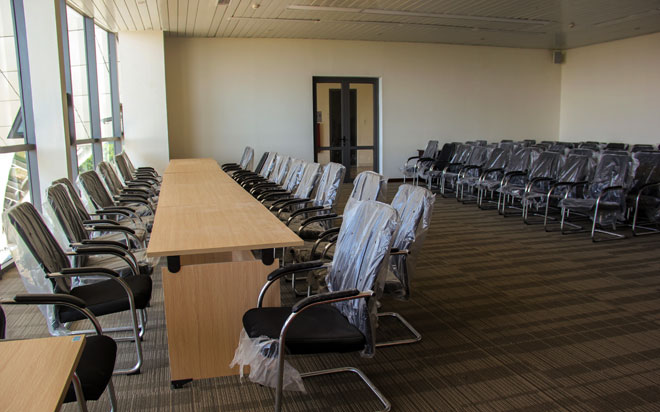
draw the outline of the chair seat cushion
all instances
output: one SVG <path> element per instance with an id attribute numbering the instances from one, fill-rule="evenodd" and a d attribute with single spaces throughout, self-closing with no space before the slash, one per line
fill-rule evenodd
<path id="1" fill-rule="evenodd" d="M 86 337 L 85 345 L 76 372 L 80 380 L 84 395 L 86 400 L 98 400 L 104 391 L 112 376 L 114 368 L 117 349 L 116 343 L 112 338 L 102 335 L 94 335 Z M 65 397 L 64 402 L 76 402 L 76 398 L 73 386 L 71 384 Z"/>
<path id="2" fill-rule="evenodd" d="M 110 279 L 105 281 L 73 288 L 70 294 L 82 299 L 95 316 L 101 316 L 107 314 L 121 312 L 129 309 L 129 305 L 128 298 L 125 291 L 118 282 Z M 147 307 L 151 298 L 152 284 L 151 277 L 144 275 L 132 276 L 122 279 L 127 283 L 134 295 L 136 309 L 143 309 Z M 65 307 L 61 307 L 59 313 L 60 322 L 68 322 L 82 319 L 85 317 L 77 311 Z"/>
<path id="3" fill-rule="evenodd" d="M 586 212 L 589 212 L 593 210 L 596 204 L 596 199 L 583 199 L 567 198 L 560 201 L 560 206 L 570 210 Z M 621 206 L 618 202 L 606 201 L 601 201 L 599 204 L 599 210 L 618 210 Z"/>
<path id="4" fill-rule="evenodd" d="M 354 326 L 332 305 L 327 304 L 308 308 L 299 314 L 291 324 L 287 332 L 285 340 L 287 350 L 293 354 L 338 352 L 349 352 L 362 350 L 365 345 L 365 336 Z M 243 317 L 243 323 L 246 333 L 252 338 L 263 336 L 278 340 L 283 324 L 291 313 L 291 308 L 286 307 L 280 308 L 267 307 L 248 310 Z"/>

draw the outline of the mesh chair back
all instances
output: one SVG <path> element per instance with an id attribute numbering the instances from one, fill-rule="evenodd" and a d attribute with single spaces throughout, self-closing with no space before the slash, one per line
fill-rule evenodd
<path id="1" fill-rule="evenodd" d="M 555 178 L 557 174 L 560 165 L 563 159 L 560 153 L 550 151 L 546 151 L 541 153 L 531 166 L 529 174 L 529 178 Z"/>
<path id="2" fill-rule="evenodd" d="M 345 166 L 332 162 L 331 162 L 324 166 L 324 167 L 313 202 L 314 206 L 334 207 L 336 201 L 345 175 Z"/>
<path id="3" fill-rule="evenodd" d="M 300 181 L 293 195 L 294 198 L 302 199 L 306 199 L 310 197 L 313 190 L 316 184 L 319 174 L 320 168 L 320 164 L 316 163 L 307 163 L 305 166 L 301 176 Z"/>
<path id="4" fill-rule="evenodd" d="M 70 199 L 75 207 L 76 210 L 82 221 L 90 220 L 91 218 L 81 199 L 78 191 L 75 187 L 73 183 L 67 178 L 61 178 L 53 181 L 53 185 L 60 184 L 64 185 L 68 191 Z"/>
<path id="5" fill-rule="evenodd" d="M 114 202 L 108 193 L 96 172 L 94 171 L 88 171 L 79 175 L 79 181 L 82 188 L 96 209 L 101 209 L 115 206 Z"/>
<path id="6" fill-rule="evenodd" d="M 422 156 L 422 157 L 427 158 L 435 158 L 437 154 L 438 150 L 439 142 L 436 140 L 430 140 L 427 144 Z"/>
<path id="7" fill-rule="evenodd" d="M 345 213 L 338 237 L 333 260 L 326 279 L 330 291 L 357 289 L 363 291 L 373 290 L 378 298 L 383 288 L 387 268 L 386 263 L 398 223 L 397 211 L 389 205 L 373 201 L 359 201 Z M 368 356 L 374 354 L 377 297 L 366 301 L 362 299 L 333 303 L 345 317 L 365 335 L 367 343 L 363 353 Z"/>
<path id="8" fill-rule="evenodd" d="M 357 175 L 353 183 L 353 189 L 345 207 L 345 211 L 352 208 L 355 201 L 375 200 L 380 201 L 384 201 L 386 195 L 387 179 L 381 175 L 372 171 L 365 171 Z"/>
<path id="9" fill-rule="evenodd" d="M 390 267 L 393 273 L 399 280 L 402 287 L 396 291 L 397 297 L 407 299 L 410 294 L 410 279 L 415 268 L 417 254 L 423 245 L 423 241 L 430 225 L 431 217 L 435 196 L 431 191 L 422 187 L 405 184 L 399 187 L 391 204 L 398 213 L 400 224 L 391 247 L 403 250 L 409 250 L 409 255 L 395 255 L 390 257 Z"/>
<path id="10" fill-rule="evenodd" d="M 304 169 L 305 162 L 299 159 L 292 159 L 291 163 L 288 169 L 287 174 L 283 182 L 282 187 L 285 191 L 293 192 L 299 184 Z"/>
<path id="11" fill-rule="evenodd" d="M 119 179 L 115 172 L 113 167 L 107 162 L 104 161 L 99 163 L 97 167 L 97 173 L 102 178 L 105 185 L 108 190 L 112 195 L 119 196 L 124 188 L 123 184 Z"/>
<path id="12" fill-rule="evenodd" d="M 246 146 L 239 164 L 242 170 L 249 170 L 252 168 L 254 156 L 254 149 L 249 146 Z"/>

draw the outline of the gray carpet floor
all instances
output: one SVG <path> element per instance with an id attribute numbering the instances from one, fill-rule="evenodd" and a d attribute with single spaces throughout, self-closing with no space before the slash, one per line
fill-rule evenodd
<path id="1" fill-rule="evenodd" d="M 412 279 L 412 300 L 402 302 L 387 298 L 382 301 L 383 309 L 400 312 L 424 335 L 421 343 L 380 349 L 371 360 L 354 354 L 291 357 L 293 365 L 301 371 L 349 365 L 362 369 L 391 401 L 393 411 L 643 411 L 660 410 L 660 247 L 660 235 L 593 244 L 586 234 L 564 235 L 544 232 L 542 226 L 524 225 L 519 217 L 501 217 L 495 212 L 437 197 L 431 227 Z M 233 377 L 198 380 L 177 391 L 170 388 L 162 286 L 157 272 L 144 347 L 145 362 L 140 375 L 114 377 L 120 411 L 272 411 L 273 390 Z M 370 411 L 378 408 L 378 402 L 356 377 L 342 376 L 315 378 L 306 382 L 308 394 L 286 393 L 284 403 L 285 411 Z M 48 335 L 43 318 L 35 307 L 5 307 L 8 319 L 8 338 L 27 338 Z M 0 282 L 0 296 L 9 296 L 24 291 L 17 273 L 9 272 Z M 379 338 L 405 335 L 396 322 L 384 320 L 379 329 Z M 133 358 L 130 343 L 119 343 L 118 365 L 129 365 Z M 109 410 L 106 396 L 89 404 L 91 411 Z M 113 316 L 101 320 L 104 326 L 115 325 L 123 319 Z M 289 289 L 283 288 L 283 301 L 292 301 Z M 392 198 L 398 185 L 390 184 L 388 200 Z M 64 411 L 76 411 L 75 405 L 65 405 Z M 351 188 L 345 187 L 343 193 L 344 201 Z"/>

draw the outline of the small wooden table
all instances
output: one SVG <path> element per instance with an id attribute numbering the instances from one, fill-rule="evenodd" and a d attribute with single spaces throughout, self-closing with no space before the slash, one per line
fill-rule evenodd
<path id="1" fill-rule="evenodd" d="M 72 377 L 80 359 L 85 342 L 84 336 L 80 335 L 23 340 L 5 341 L 0 341 L 0 411 L 42 412 L 59 410 L 71 382 Z"/>
<path id="2" fill-rule="evenodd" d="M 258 295 L 269 273 L 278 267 L 278 261 L 273 257 L 275 248 L 302 245 L 303 241 L 284 224 L 230 177 L 211 159 L 173 159 L 163 176 L 156 215 L 147 252 L 148 256 L 167 257 L 167 268 L 163 268 L 163 285 L 172 387 L 180 387 L 190 380 L 238 374 L 238 368 L 228 368 L 238 343 L 244 312 L 256 306 Z M 274 284 L 263 303 L 267 306 L 280 306 L 279 286 Z M 255 259 L 251 251 L 262 250 L 262 260 Z"/>

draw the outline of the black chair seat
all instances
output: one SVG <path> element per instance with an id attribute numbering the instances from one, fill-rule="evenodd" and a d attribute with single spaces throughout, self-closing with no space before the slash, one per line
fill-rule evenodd
<path id="1" fill-rule="evenodd" d="M 110 279 L 96 283 L 77 287 L 73 289 L 70 294 L 84 300 L 88 309 L 96 316 L 119 312 L 125 310 L 129 310 L 129 302 L 125 291 L 118 282 Z M 128 284 L 134 295 L 136 309 L 145 309 L 148 305 L 150 300 L 152 288 L 152 283 L 151 278 L 145 275 L 131 276 L 122 279 Z M 84 319 L 83 315 L 79 312 L 70 308 L 62 307 L 59 312 L 59 317 L 61 322 L 69 322 Z"/>
<path id="2" fill-rule="evenodd" d="M 299 237 L 304 240 L 308 240 L 313 241 L 317 240 L 322 233 L 326 230 L 319 222 L 315 222 L 308 225 L 302 230 L 298 232 Z"/>
<path id="3" fill-rule="evenodd" d="M 84 395 L 86 400 L 98 400 L 104 391 L 112 376 L 115 362 L 117 347 L 116 343 L 112 338 L 102 335 L 86 336 L 86 343 L 78 366 L 76 372 L 80 380 Z M 70 385 L 67 393 L 64 402 L 75 402 L 76 398 L 73 385 Z"/>
<path id="4" fill-rule="evenodd" d="M 365 345 L 365 336 L 354 326 L 332 305 L 327 304 L 311 307 L 300 313 L 290 326 L 287 332 L 285 341 L 287 350 L 293 354 L 303 354 L 337 352 L 349 352 L 362 350 Z M 280 308 L 253 308 L 243 315 L 243 325 L 249 337 L 254 338 L 265 336 L 274 339 L 278 339 L 282 327 L 291 312 L 291 308 L 286 307 Z"/>
<path id="5" fill-rule="evenodd" d="M 566 198 L 568 199 L 563 199 L 560 203 L 561 206 L 579 212 L 588 213 L 594 210 L 596 203 L 596 199 L 582 199 Z M 621 208 L 621 206 L 618 202 L 606 201 L 601 201 L 599 204 L 599 210 L 617 210 Z"/>

